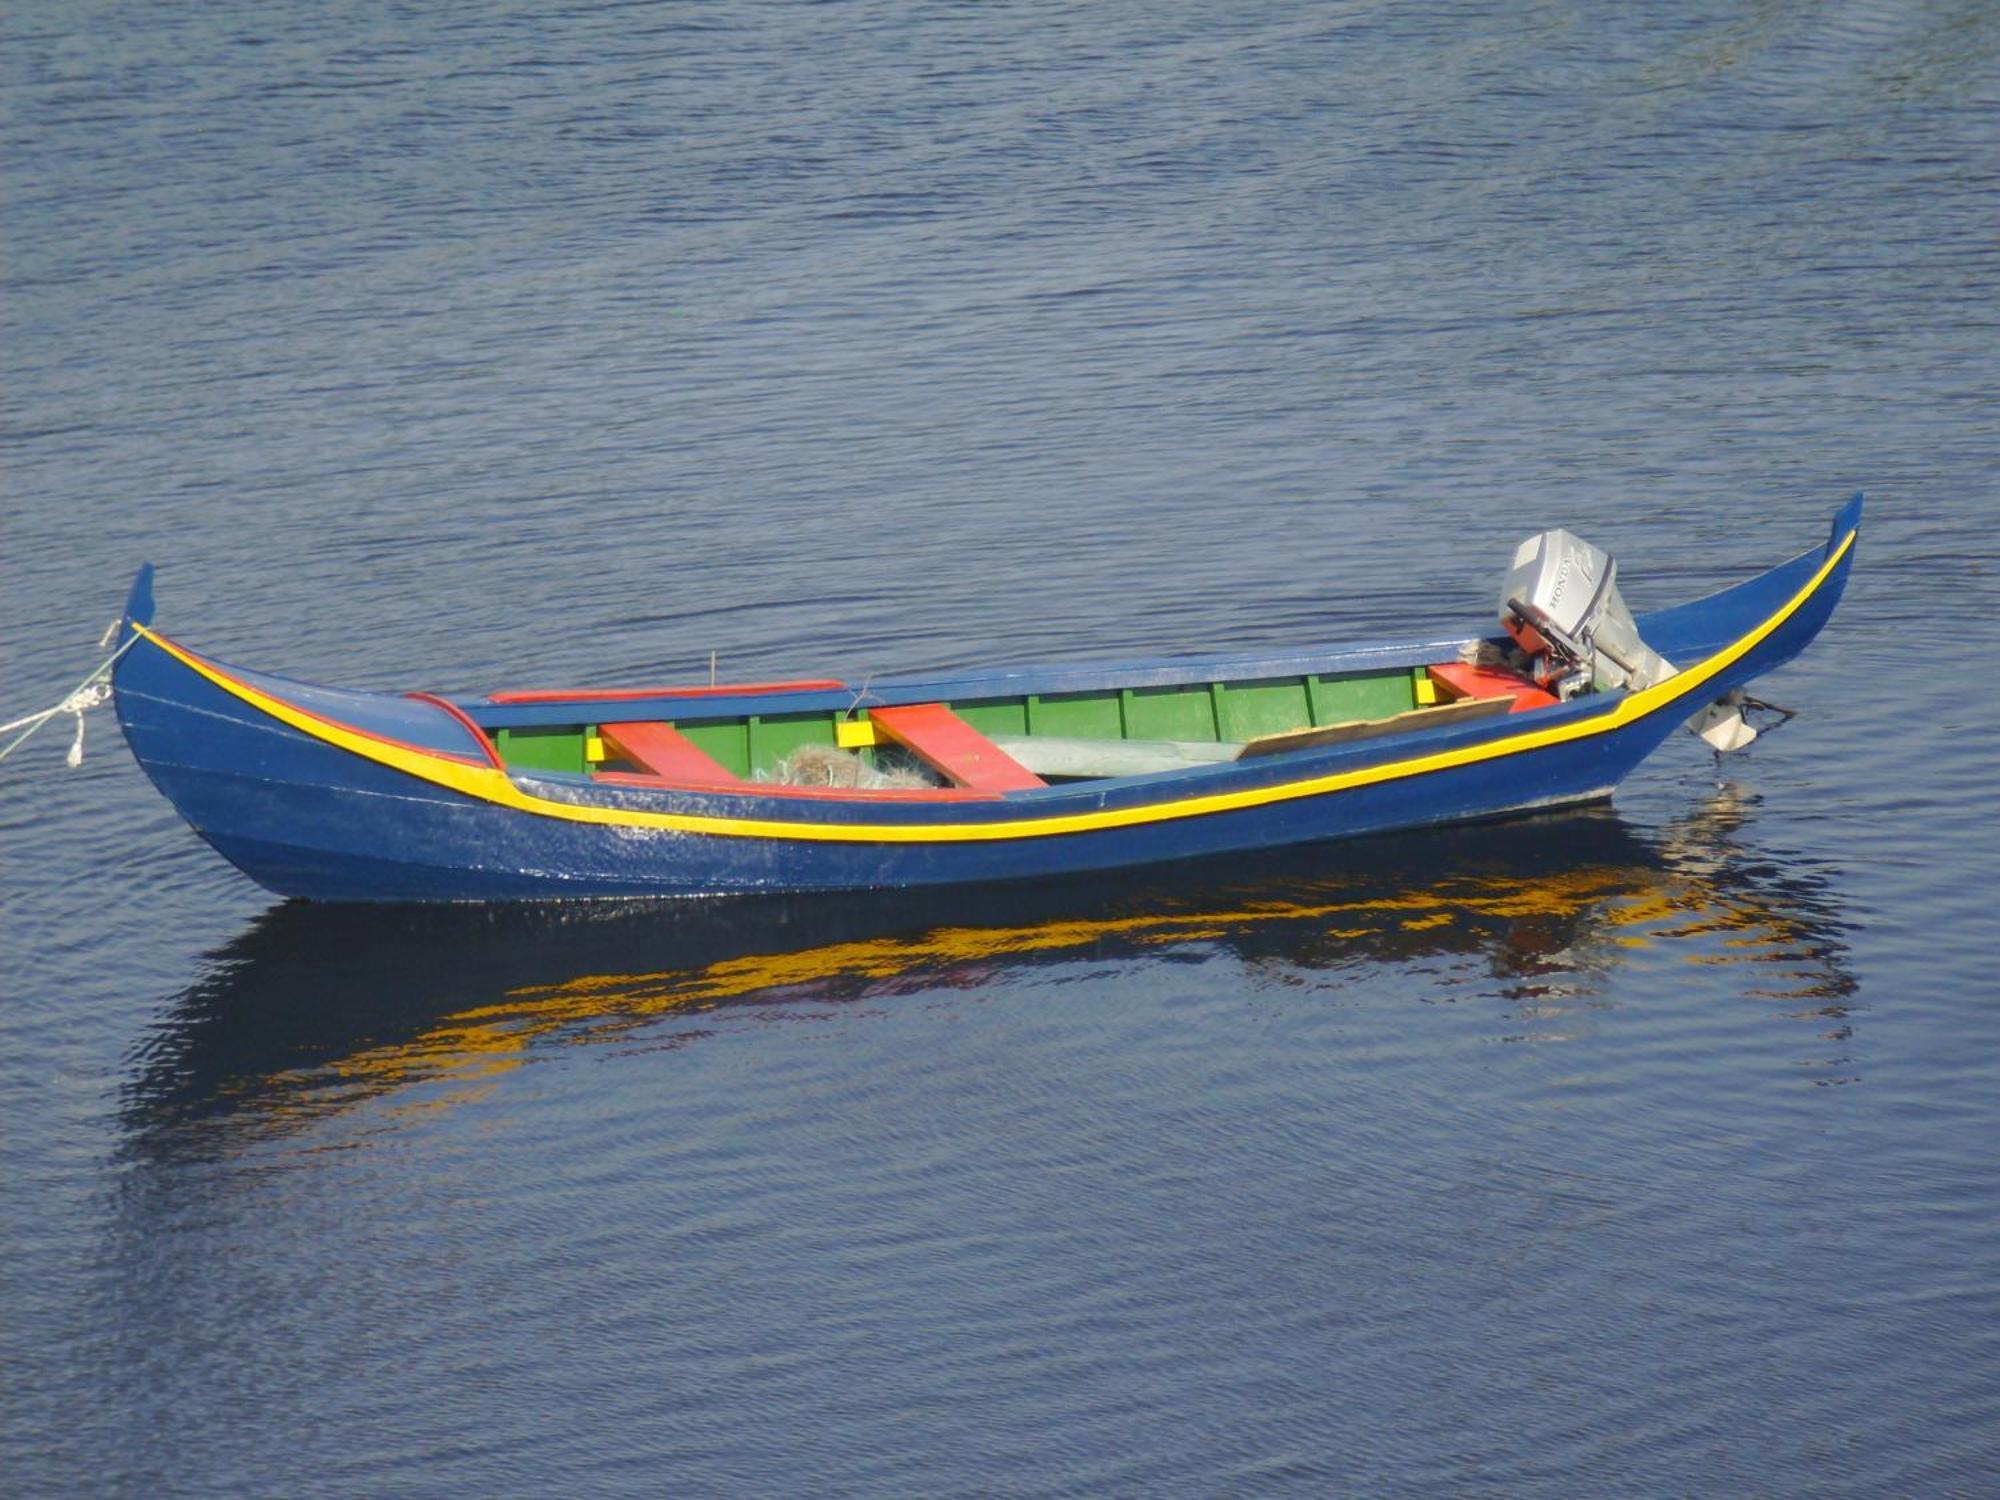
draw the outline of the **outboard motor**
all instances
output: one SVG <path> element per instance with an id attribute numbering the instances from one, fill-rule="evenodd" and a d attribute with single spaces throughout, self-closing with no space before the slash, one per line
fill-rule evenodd
<path id="1" fill-rule="evenodd" d="M 1502 587 L 1499 621 L 1530 659 L 1529 673 L 1547 690 L 1566 700 L 1581 692 L 1647 688 L 1673 676 L 1677 668 L 1645 644 L 1615 582 L 1618 565 L 1606 552 L 1559 528 L 1529 539 L 1519 546 Z M 1756 736 L 1737 705 L 1726 697 L 1689 721 L 1688 728 L 1718 751 L 1741 749 Z"/>

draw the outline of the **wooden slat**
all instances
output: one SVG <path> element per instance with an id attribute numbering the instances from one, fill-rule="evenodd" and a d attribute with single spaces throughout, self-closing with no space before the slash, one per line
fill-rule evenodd
<path id="1" fill-rule="evenodd" d="M 1351 721 L 1339 724 L 1289 731 L 1252 739 L 1243 746 L 1239 758 L 1248 759 L 1291 750 L 1315 748 L 1458 724 L 1503 713 L 1508 706 L 1503 698 L 1468 699 L 1445 705 L 1421 708 L 1380 719 Z"/>
<path id="2" fill-rule="evenodd" d="M 741 780 L 670 724 L 654 722 L 602 724 L 598 732 L 611 754 L 649 773 L 675 783 L 696 786 L 735 785 Z"/>
<path id="3" fill-rule="evenodd" d="M 958 786 L 996 792 L 1042 787 L 1046 784 L 941 703 L 870 708 L 869 718 L 877 727 Z"/>
<path id="4" fill-rule="evenodd" d="M 1429 666 L 1426 670 L 1433 681 L 1442 685 L 1454 699 L 1472 698 L 1476 699 L 1511 698 L 1513 713 L 1558 703 L 1559 699 L 1541 688 L 1530 679 L 1503 668 L 1456 663 Z"/>

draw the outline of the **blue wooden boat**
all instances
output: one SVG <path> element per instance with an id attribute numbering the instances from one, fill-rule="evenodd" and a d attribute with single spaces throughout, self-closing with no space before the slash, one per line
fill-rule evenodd
<path id="1" fill-rule="evenodd" d="M 853 686 L 827 681 L 679 688 L 400 695 L 339 690 L 223 664 L 154 629 L 151 566 L 141 569 L 126 607 L 114 683 L 118 717 L 137 761 L 192 827 L 247 875 L 279 894 L 331 901 L 466 901 L 678 896 L 913 887 L 1126 868 L 1498 815 L 1605 797 L 1628 771 L 1692 716 L 1728 720 L 1744 685 L 1801 652 L 1832 614 L 1851 567 L 1862 510 L 1858 494 L 1836 516 L 1827 542 L 1729 590 L 1635 619 L 1591 625 L 1503 593 L 1504 634 L 1408 645 L 914 677 Z M 1611 568 L 1544 556 L 1553 601 L 1578 578 L 1619 609 Z M 1633 626 L 1653 668 L 1628 668 Z M 796 785 L 799 764 L 844 784 Z M 882 785 L 882 766 L 895 761 L 905 784 Z"/>

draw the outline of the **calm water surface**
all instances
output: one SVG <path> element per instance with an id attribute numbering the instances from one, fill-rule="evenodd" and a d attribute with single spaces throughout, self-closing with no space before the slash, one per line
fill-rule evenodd
<path id="1" fill-rule="evenodd" d="M 177 823 L 98 716 L 76 773 L 54 731 L 1 769 L 0 1478 L 9 1494 L 1982 1494 L 2000 1491 L 2000 879 L 1989 663 L 2000 646 L 2000 11 L 1963 3 L 1580 6 L 254 5 L 16 6 L 0 19 L 0 679 L 8 718 L 66 690 L 141 559 L 160 563 L 162 622 L 220 656 L 355 686 L 476 689 L 680 675 L 833 674 L 1429 634 L 1481 621 L 1512 543 L 1561 523 L 1612 548 L 1636 608 L 1689 598 L 1811 544 L 1852 488 L 1872 497 L 1854 585 L 1819 645 L 1765 688 L 1801 718 L 1725 767 L 1682 739 L 1595 811 L 1138 876 L 930 897 L 513 911 L 347 911 L 272 904 Z"/>

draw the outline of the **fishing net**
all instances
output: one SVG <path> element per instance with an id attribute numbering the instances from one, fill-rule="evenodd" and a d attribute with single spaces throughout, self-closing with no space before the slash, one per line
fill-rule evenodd
<path id="1" fill-rule="evenodd" d="M 912 789 L 938 786 L 942 783 L 903 751 L 878 749 L 873 766 L 859 754 L 824 745 L 804 745 L 779 761 L 767 772 L 760 772 L 757 779 L 772 784 L 807 787 L 869 789 Z"/>

